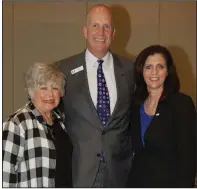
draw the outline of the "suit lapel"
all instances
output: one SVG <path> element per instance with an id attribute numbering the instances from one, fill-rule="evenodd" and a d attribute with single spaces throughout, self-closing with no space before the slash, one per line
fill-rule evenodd
<path id="1" fill-rule="evenodd" d="M 80 83 L 81 93 L 82 94 L 78 94 L 78 95 L 80 99 L 78 100 L 79 104 L 77 106 L 80 110 L 81 113 L 85 115 L 83 116 L 86 117 L 89 122 L 93 124 L 92 125 L 98 129 L 98 125 L 101 125 L 101 122 L 97 114 L 97 112 L 93 102 L 91 96 L 88 84 L 87 71 L 85 59 L 85 53 L 82 53 L 79 57 L 77 61 L 77 65 L 75 65 L 79 67 L 82 65 L 84 68 L 85 69 L 81 72 L 75 74 L 75 77 L 77 77 L 77 82 Z"/>
<path id="2" fill-rule="evenodd" d="M 120 60 L 118 57 L 112 54 L 113 55 L 114 69 L 115 78 L 116 82 L 117 94 L 117 100 L 115 105 L 114 110 L 111 115 L 108 122 L 108 128 L 114 125 L 110 125 L 114 117 L 120 109 L 119 107 L 120 107 L 122 99 L 124 99 L 126 95 L 127 93 L 128 95 L 128 83 L 127 83 L 124 69 Z"/>
<path id="3" fill-rule="evenodd" d="M 90 111 L 92 115 L 90 119 L 90 117 L 87 118 L 91 120 L 88 120 L 93 123 L 91 124 L 97 128 L 99 127 L 96 125 L 101 125 L 101 121 L 97 113 L 96 107 L 95 106 L 92 100 L 89 87 L 88 83 L 87 72 L 86 64 L 84 61 L 84 66 L 85 70 L 84 75 L 85 73 L 84 78 L 84 82 L 85 80 L 84 87 L 84 95 L 86 98 L 89 105 L 89 111 Z M 99 124 L 94 124 L 97 123 Z M 101 128 L 102 130 L 102 127 Z"/>

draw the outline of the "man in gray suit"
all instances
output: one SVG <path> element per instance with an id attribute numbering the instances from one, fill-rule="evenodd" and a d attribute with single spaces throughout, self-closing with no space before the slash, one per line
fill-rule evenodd
<path id="1" fill-rule="evenodd" d="M 132 159 L 132 151 L 131 140 L 128 132 L 130 120 L 130 112 L 132 96 L 135 84 L 133 73 L 133 63 L 129 60 L 111 53 L 109 48 L 115 35 L 115 30 L 111 11 L 107 6 L 100 4 L 94 6 L 88 11 L 86 24 L 83 29 L 83 33 L 87 41 L 87 50 L 81 53 L 60 61 L 60 70 L 66 75 L 67 81 L 65 97 L 63 99 L 64 109 L 66 117 L 68 129 L 68 133 L 73 143 L 72 174 L 74 187 L 125 187 Z M 98 82 L 101 77 L 102 79 L 101 83 Z M 103 88 L 98 88 L 103 84 Z M 108 99 L 106 103 L 105 98 Z M 101 110 L 103 114 L 101 117 Z"/>

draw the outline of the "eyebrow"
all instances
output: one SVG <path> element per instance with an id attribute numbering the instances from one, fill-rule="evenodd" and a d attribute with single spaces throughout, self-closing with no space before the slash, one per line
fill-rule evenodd
<path id="1" fill-rule="evenodd" d="M 165 62 L 159 62 L 155 64 L 167 64 Z M 144 64 L 145 65 L 145 64 L 152 64 L 152 63 L 146 63 Z M 154 64 L 154 63 L 153 63 Z"/>

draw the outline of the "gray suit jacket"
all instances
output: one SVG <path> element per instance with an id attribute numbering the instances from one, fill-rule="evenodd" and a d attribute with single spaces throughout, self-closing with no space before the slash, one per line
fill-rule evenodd
<path id="1" fill-rule="evenodd" d="M 135 84 L 133 73 L 133 63 L 125 58 L 117 56 L 113 54 L 114 66 L 117 89 L 117 100 L 114 111 L 109 119 L 107 128 L 103 129 L 102 124 L 98 116 L 90 95 L 88 84 L 85 60 L 85 52 L 60 61 L 60 70 L 65 74 L 67 81 L 65 91 L 65 96 L 63 99 L 64 109 L 67 122 L 68 132 L 73 144 L 73 156 L 72 161 L 73 187 L 92 187 L 98 170 L 100 158 L 100 152 L 104 151 L 107 168 L 107 174 L 106 178 L 109 187 L 124 187 L 126 182 L 131 164 L 132 156 L 132 150 L 131 141 L 128 130 L 130 119 L 130 107 Z M 72 75 L 71 71 L 83 65 L 83 70 Z"/>

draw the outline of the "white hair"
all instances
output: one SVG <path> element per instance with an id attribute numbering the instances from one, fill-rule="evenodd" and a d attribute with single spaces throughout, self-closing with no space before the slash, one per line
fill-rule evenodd
<path id="1" fill-rule="evenodd" d="M 51 84 L 55 84 L 59 87 L 61 94 L 62 97 L 64 94 L 65 89 L 64 88 L 66 81 L 64 74 L 60 72 L 57 68 L 57 64 L 38 63 L 36 62 L 29 68 L 25 74 L 25 83 L 27 91 L 31 99 L 33 94 L 33 93 L 36 88 L 42 85 Z"/>

